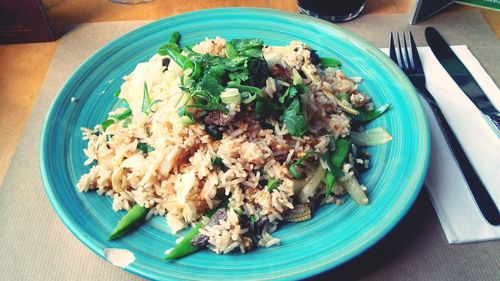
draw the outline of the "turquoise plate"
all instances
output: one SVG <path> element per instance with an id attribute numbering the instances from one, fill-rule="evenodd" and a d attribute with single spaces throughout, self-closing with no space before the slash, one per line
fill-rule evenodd
<path id="1" fill-rule="evenodd" d="M 127 34 L 103 47 L 78 68 L 61 89 L 46 118 L 40 145 L 41 171 L 46 193 L 55 211 L 69 230 L 82 242 L 99 256 L 105 258 L 103 250 L 107 248 L 124 248 L 134 253 L 136 260 L 125 268 L 129 272 L 151 279 L 217 280 L 229 278 L 261 280 L 274 279 L 296 279 L 308 277 L 336 267 L 358 255 L 376 243 L 400 221 L 415 200 L 422 186 L 429 159 L 429 135 L 427 122 L 420 102 L 409 80 L 383 53 L 359 36 L 326 22 L 298 15 L 266 9 L 231 8 L 198 11 L 159 20 Z M 364 207 L 357 206 L 351 199 L 341 206 L 330 205 L 322 207 L 310 221 L 284 226 L 274 234 L 282 240 L 281 245 L 254 251 L 247 254 L 217 255 L 208 251 L 202 251 L 174 262 L 163 261 L 165 249 L 171 248 L 178 237 L 171 234 L 163 218 L 156 217 L 125 238 L 108 242 L 107 236 L 123 214 L 112 211 L 110 198 L 98 196 L 93 192 L 83 194 L 78 192 L 75 186 L 80 176 L 90 169 L 83 165 L 85 143 L 81 138 L 80 127 L 92 127 L 105 119 L 107 112 L 118 104 L 113 94 L 122 82 L 121 78 L 132 71 L 137 63 L 147 60 L 168 38 L 172 31 L 181 31 L 183 44 L 197 43 L 206 37 L 241 38 L 263 38 L 268 45 L 288 44 L 290 40 L 300 40 L 317 50 L 320 55 L 339 58 L 343 64 L 342 69 L 349 75 L 363 77 L 362 90 L 373 97 L 376 104 L 391 103 L 392 109 L 372 123 L 371 127 L 385 127 L 395 138 L 389 144 L 370 149 L 373 166 L 361 179 L 368 188 L 370 204 Z"/>

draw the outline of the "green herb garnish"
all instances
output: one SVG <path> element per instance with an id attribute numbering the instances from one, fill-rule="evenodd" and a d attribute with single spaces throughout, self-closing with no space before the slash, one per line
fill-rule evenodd
<path id="1" fill-rule="evenodd" d="M 298 170 L 297 172 L 297 167 L 300 167 L 304 161 L 310 157 L 315 156 L 319 158 L 321 155 L 317 152 L 314 151 L 310 151 L 301 157 L 297 159 L 289 166 L 288 170 L 293 177 L 297 179 L 301 179 L 303 177 L 302 176 Z"/>
<path id="2" fill-rule="evenodd" d="M 151 146 L 145 143 L 138 143 L 137 148 L 138 150 L 142 151 L 142 152 L 147 154 L 155 150 L 154 147 Z"/>
<path id="3" fill-rule="evenodd" d="M 300 110 L 300 103 L 298 98 L 295 98 L 288 108 L 284 111 L 283 116 L 283 120 L 291 136 L 301 136 L 308 131 L 308 127 L 307 122 L 305 118 L 302 114 Z"/>
<path id="4" fill-rule="evenodd" d="M 276 188 L 282 183 L 282 181 L 274 178 L 270 178 L 267 183 L 266 186 L 267 190 L 270 192 L 271 192 Z"/>

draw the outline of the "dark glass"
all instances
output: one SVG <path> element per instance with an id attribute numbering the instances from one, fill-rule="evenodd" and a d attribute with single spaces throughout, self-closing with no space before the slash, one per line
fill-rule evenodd
<path id="1" fill-rule="evenodd" d="M 301 13 L 312 16 L 327 20 L 333 22 L 343 22 L 354 19 L 360 14 L 364 7 L 366 0 L 297 0 L 297 5 Z"/>

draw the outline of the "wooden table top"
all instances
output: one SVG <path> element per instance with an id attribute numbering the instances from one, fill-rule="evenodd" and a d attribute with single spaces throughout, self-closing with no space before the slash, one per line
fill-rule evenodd
<path id="1" fill-rule="evenodd" d="M 52 42 L 26 44 L 0 45 L 0 93 L 2 101 L 0 105 L 0 136 L 2 140 L 0 147 L 0 184 L 2 182 L 25 126 L 26 122 L 59 42 L 58 40 Z M 105 0 L 43 0 L 49 20 L 53 24 L 57 37 L 63 35 L 64 26 L 71 24 L 95 22 L 135 20 L 152 20 L 190 11 L 211 8 L 233 6 L 243 6 L 264 7 L 294 12 L 298 12 L 294 0 L 221 0 L 199 1 L 171 0 L 156 0 L 148 3 L 136 5 L 128 5 L 118 4 Z M 376 1 L 368 1 L 365 10 L 365 14 L 372 14 L 411 13 L 415 0 L 378 0 Z M 481 9 L 483 15 L 497 35 L 500 36 L 500 18 L 497 12 Z M 456 5 L 445 12 L 473 9 L 477 8 Z"/>

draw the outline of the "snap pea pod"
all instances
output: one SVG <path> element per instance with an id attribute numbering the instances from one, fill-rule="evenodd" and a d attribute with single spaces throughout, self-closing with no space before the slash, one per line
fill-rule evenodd
<path id="1" fill-rule="evenodd" d="M 159 55 L 166 55 L 168 56 L 185 71 L 186 70 L 191 69 L 192 71 L 189 77 L 194 78 L 198 78 L 201 74 L 201 64 L 197 61 L 192 61 L 183 55 L 181 53 L 178 46 L 172 43 L 168 43 L 160 47 L 158 51 Z"/>
<path id="2" fill-rule="evenodd" d="M 335 145 L 335 149 L 331 155 L 330 160 L 333 166 L 337 168 L 341 168 L 350 150 L 351 146 L 351 141 L 348 139 L 342 138 L 340 138 L 336 140 Z"/>
<path id="3" fill-rule="evenodd" d="M 197 61 L 193 61 L 189 60 L 186 56 L 182 55 L 181 51 L 179 47 L 180 33 L 178 32 L 173 32 L 170 38 L 168 43 L 162 46 L 158 50 L 159 55 L 167 55 L 179 65 L 184 71 L 190 69 L 192 70 L 189 77 L 194 78 L 198 78 L 201 74 L 201 64 Z"/>
<path id="4" fill-rule="evenodd" d="M 169 43 L 178 45 L 179 43 L 180 37 L 180 33 L 176 31 L 172 33 L 169 40 Z"/>
<path id="5" fill-rule="evenodd" d="M 188 75 L 192 78 L 198 78 L 201 74 L 201 64 L 197 61 L 186 60 L 183 66 L 183 70 L 191 69 L 192 71 L 190 75 Z"/>
<path id="6" fill-rule="evenodd" d="M 102 130 L 105 131 L 106 131 L 107 128 L 111 125 L 115 123 L 115 120 L 113 119 L 108 119 L 104 121 L 101 124 Z"/>
<path id="7" fill-rule="evenodd" d="M 102 129 L 104 131 L 111 125 L 115 123 L 117 122 L 115 121 L 119 121 L 123 120 L 131 115 L 132 112 L 131 109 L 128 109 L 123 112 L 119 114 L 112 116 L 111 117 L 111 118 L 106 120 L 101 123 Z"/>
<path id="8" fill-rule="evenodd" d="M 341 62 L 337 59 L 333 58 L 320 58 L 320 61 L 319 66 L 322 68 L 326 68 L 330 67 L 334 68 L 339 67 L 341 66 Z"/>
<path id="9" fill-rule="evenodd" d="M 328 170 L 325 177 L 325 196 L 327 197 L 331 194 L 333 186 L 336 183 L 338 176 L 337 174 L 341 172 L 341 168 L 350 150 L 351 146 L 351 140 L 341 138 L 336 140 L 335 145 L 335 149 L 330 156 L 329 161 L 331 165 L 329 172 Z"/>
<path id="10" fill-rule="evenodd" d="M 185 63 L 188 59 L 180 53 L 179 47 L 175 44 L 171 43 L 167 43 L 159 48 L 158 51 L 159 54 L 168 56 L 182 68 L 183 68 Z"/>
<path id="11" fill-rule="evenodd" d="M 390 104 L 385 104 L 373 110 L 367 110 L 363 108 L 356 108 L 356 109 L 359 113 L 360 114 L 356 115 L 351 116 L 354 123 L 366 123 L 375 119 L 379 117 L 383 114 L 390 108 Z"/>
<path id="12" fill-rule="evenodd" d="M 166 260 L 177 259 L 191 254 L 196 252 L 202 248 L 200 248 L 192 245 L 191 242 L 199 233 L 199 229 L 203 227 L 203 223 L 199 222 L 191 230 L 165 257 Z M 227 206 L 228 200 L 226 200 L 217 207 L 207 212 L 206 216 L 210 218 L 219 209 Z"/>
<path id="13" fill-rule="evenodd" d="M 128 117 L 131 116 L 132 112 L 130 108 L 121 113 L 116 115 L 112 116 L 113 119 L 119 120 L 123 120 Z"/>
<path id="14" fill-rule="evenodd" d="M 198 235 L 200 227 L 204 227 L 203 226 L 201 222 L 197 223 L 195 227 L 177 244 L 176 245 L 165 257 L 166 260 L 168 260 L 180 258 L 189 255 L 201 249 L 197 247 L 192 245 L 191 246 L 191 241 Z"/>
<path id="15" fill-rule="evenodd" d="M 126 234 L 133 230 L 141 224 L 143 223 L 146 216 L 149 210 L 149 209 L 141 206 L 137 204 L 135 204 L 119 222 L 108 238 L 109 240 L 113 240 Z"/>
<path id="16" fill-rule="evenodd" d="M 332 172 L 331 171 L 327 171 L 325 178 L 325 197 L 327 197 L 332 193 L 333 185 L 335 184 L 336 178 Z"/>

